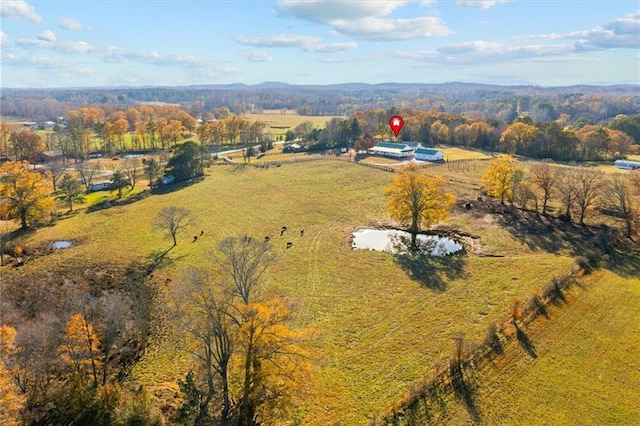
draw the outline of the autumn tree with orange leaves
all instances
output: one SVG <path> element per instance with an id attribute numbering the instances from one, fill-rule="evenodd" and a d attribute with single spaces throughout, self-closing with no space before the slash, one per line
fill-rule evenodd
<path id="1" fill-rule="evenodd" d="M 55 201 L 51 195 L 52 191 L 51 183 L 47 175 L 29 170 L 29 164 L 25 162 L 6 162 L 0 168 L 0 196 L 4 201 L 0 206 L 0 215 L 12 218 L 19 218 L 22 230 L 27 229 L 32 225 L 40 222 L 50 214 L 55 208 Z"/>
<path id="2" fill-rule="evenodd" d="M 7 426 L 16 426 L 22 423 L 20 416 L 20 412 L 25 402 L 25 397 L 16 382 L 15 378 L 20 367 L 14 363 L 11 362 L 11 358 L 20 350 L 15 346 L 16 329 L 4 325 L 0 327 L 0 424 Z"/>
<path id="3" fill-rule="evenodd" d="M 293 405 L 309 392 L 308 386 L 312 357 L 307 344 L 310 338 L 310 332 L 293 330 L 289 325 L 295 318 L 295 305 L 290 298 L 269 295 L 261 285 L 264 272 L 273 261 L 269 243 L 245 237 L 229 237 L 221 244 L 213 264 L 217 266 L 215 275 L 204 269 L 185 270 L 184 285 L 176 296 L 176 317 L 182 319 L 186 339 L 193 339 L 193 344 L 185 343 L 196 360 L 196 370 L 189 373 L 184 381 L 180 381 L 180 394 L 185 402 L 177 411 L 177 420 L 182 423 L 199 424 L 210 422 L 225 424 L 258 424 L 265 421 L 285 417 Z"/>
<path id="4" fill-rule="evenodd" d="M 432 177 L 419 172 L 414 166 L 407 166 L 402 168 L 399 174 L 395 175 L 392 184 L 383 191 L 389 197 L 387 205 L 389 216 L 399 221 L 403 226 L 408 227 L 408 231 L 411 235 L 411 250 L 417 250 L 417 235 L 422 227 L 429 227 L 448 217 L 449 213 L 455 202 L 455 197 L 444 190 L 445 179 L 441 177 Z"/>

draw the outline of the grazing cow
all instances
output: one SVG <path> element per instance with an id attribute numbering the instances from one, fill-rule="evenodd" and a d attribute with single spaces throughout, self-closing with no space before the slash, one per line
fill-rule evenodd
<path id="1" fill-rule="evenodd" d="M 304 230 L 303 228 L 300 232 L 300 236 L 301 238 L 304 234 Z"/>
<path id="2" fill-rule="evenodd" d="M 200 236 L 203 236 L 204 232 L 203 229 L 200 234 Z"/>
<path id="3" fill-rule="evenodd" d="M 196 242 L 198 238 L 197 234 L 195 237 L 194 235 L 194 238 L 192 242 Z"/>
<path id="4" fill-rule="evenodd" d="M 293 243 L 291 242 L 287 242 L 286 248 L 288 249 L 292 247 L 293 245 Z"/>
<path id="5" fill-rule="evenodd" d="M 264 238 L 264 242 L 266 243 L 270 241 L 270 237 L 269 236 L 265 236 Z"/>

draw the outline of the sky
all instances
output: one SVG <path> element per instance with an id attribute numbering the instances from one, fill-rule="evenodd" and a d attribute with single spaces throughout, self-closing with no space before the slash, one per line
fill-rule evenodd
<path id="1" fill-rule="evenodd" d="M 468 82 L 552 86 L 640 82 L 640 2 L 636 0 L 613 1 L 511 0 L 465 0 L 375 1 L 358 0 L 196 1 L 0 0 L 1 87 L 175 86 L 236 83 L 255 84 L 269 80 L 295 84 L 381 83 L 386 82 L 419 83 Z"/>

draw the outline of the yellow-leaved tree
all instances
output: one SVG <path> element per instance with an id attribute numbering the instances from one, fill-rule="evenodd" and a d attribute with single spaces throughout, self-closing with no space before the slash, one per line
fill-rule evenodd
<path id="1" fill-rule="evenodd" d="M 288 410 L 293 406 L 296 399 L 302 399 L 310 390 L 306 386 L 309 382 L 311 370 L 311 354 L 305 346 L 310 337 L 308 331 L 294 331 L 289 325 L 293 318 L 293 312 L 284 299 L 276 298 L 260 303 L 252 303 L 238 307 L 242 319 L 238 332 L 238 344 L 241 349 L 236 356 L 236 363 L 242 367 L 241 391 L 239 395 L 239 424 L 256 424 L 272 418 L 288 418 Z"/>
<path id="2" fill-rule="evenodd" d="M 0 206 L 0 213 L 9 217 L 16 217 L 20 219 L 22 230 L 27 229 L 31 225 L 39 222 L 50 214 L 55 208 L 55 201 L 51 195 L 52 191 L 51 181 L 47 176 L 37 172 L 29 170 L 29 162 L 6 162 L 0 168 L 0 196 L 4 201 Z"/>
<path id="3" fill-rule="evenodd" d="M 294 328 L 296 313 L 294 301 L 283 296 L 270 294 L 262 285 L 264 273 L 274 261 L 270 243 L 245 237 L 228 237 L 218 247 L 219 251 L 214 262 L 218 267 L 216 273 L 220 278 L 215 280 L 209 270 L 193 268 L 185 271 L 184 284 L 174 297 L 177 318 L 181 319 L 185 334 L 184 348 L 193 354 L 197 362 L 197 369 L 188 373 L 185 381 L 179 381 L 180 395 L 184 401 L 177 411 L 176 418 L 180 423 L 195 424 L 275 424 L 277 420 L 289 418 L 291 409 L 311 392 L 311 363 L 314 357 L 309 348 L 313 331 Z"/>
<path id="4" fill-rule="evenodd" d="M 91 323 L 89 323 L 83 315 L 78 314 L 74 314 L 69 320 L 66 325 L 66 332 L 63 343 L 60 347 L 59 350 L 63 357 L 72 367 L 73 371 L 83 383 L 86 377 L 92 377 L 94 385 L 98 384 L 99 371 L 101 364 L 99 357 L 99 349 L 100 343 L 98 338 Z"/>
<path id="5" fill-rule="evenodd" d="M 482 177 L 482 184 L 488 195 L 499 198 L 503 205 L 505 198 L 510 198 L 512 194 L 512 183 L 517 170 L 516 165 L 516 160 L 512 157 L 508 155 L 502 155 L 497 158 L 490 161 L 488 167 Z"/>
<path id="6" fill-rule="evenodd" d="M 18 425 L 22 423 L 20 417 L 20 412 L 25 402 L 25 396 L 21 392 L 15 381 L 16 371 L 19 367 L 11 362 L 11 358 L 20 350 L 15 345 L 16 330 L 8 326 L 0 326 L 0 424 L 7 426 Z"/>
<path id="7" fill-rule="evenodd" d="M 408 227 L 408 231 L 411 235 L 411 249 L 415 251 L 417 247 L 417 235 L 422 227 L 429 227 L 448 217 L 449 213 L 455 202 L 455 197 L 444 190 L 445 179 L 441 176 L 433 177 L 420 173 L 414 165 L 402 167 L 399 174 L 395 175 L 391 186 L 384 189 L 384 194 L 389 197 L 387 204 L 389 217 L 399 221 L 402 226 Z"/>

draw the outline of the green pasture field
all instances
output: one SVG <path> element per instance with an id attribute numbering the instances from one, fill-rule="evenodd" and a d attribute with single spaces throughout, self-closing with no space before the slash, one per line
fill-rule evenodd
<path id="1" fill-rule="evenodd" d="M 77 243 L 70 248 L 28 260 L 24 267 L 6 273 L 50 272 L 97 267 L 123 268 L 133 262 L 148 264 L 152 257 L 169 248 L 171 244 L 150 226 L 160 208 L 171 205 L 189 208 L 198 222 L 168 255 L 170 262 L 155 274 L 160 297 L 156 315 L 162 331 L 155 335 L 148 350 L 132 372 L 132 379 L 146 386 L 159 403 L 172 403 L 177 381 L 192 367 L 190 355 L 179 349 L 181 334 L 166 314 L 174 291 L 179 291 L 183 267 L 210 265 L 209 254 L 224 237 L 245 234 L 261 240 L 270 235 L 277 261 L 265 278 L 265 287 L 294 296 L 300 301 L 300 317 L 295 327 L 310 327 L 319 330 L 312 393 L 295 412 L 295 423 L 309 425 L 362 425 L 402 396 L 408 387 L 434 371 L 435 366 L 451 353 L 453 334 L 463 331 L 470 342 L 481 341 L 489 323 L 506 318 L 509 306 L 515 298 L 525 299 L 541 288 L 553 277 L 571 269 L 578 250 L 560 234 L 549 237 L 531 236 L 500 221 L 498 215 L 457 207 L 449 220 L 441 226 L 477 235 L 471 254 L 431 259 L 414 277 L 390 254 L 351 250 L 351 231 L 388 222 L 382 189 L 393 179 L 391 173 L 351 163 L 325 160 L 262 168 L 226 166 L 210 167 L 204 180 L 189 186 L 176 185 L 167 193 L 150 196 L 134 203 L 91 212 L 85 209 L 64 217 L 57 224 L 26 235 L 22 243 L 28 246 L 42 246 L 56 240 L 71 240 Z M 447 175 L 448 189 L 462 199 L 476 200 L 480 178 L 487 161 L 469 161 L 469 170 L 452 170 L 445 164 L 426 169 L 426 173 Z M 284 237 L 278 235 L 282 225 L 289 228 Z M 487 258 L 472 252 L 500 256 Z M 205 232 L 195 243 L 191 238 Z"/>

